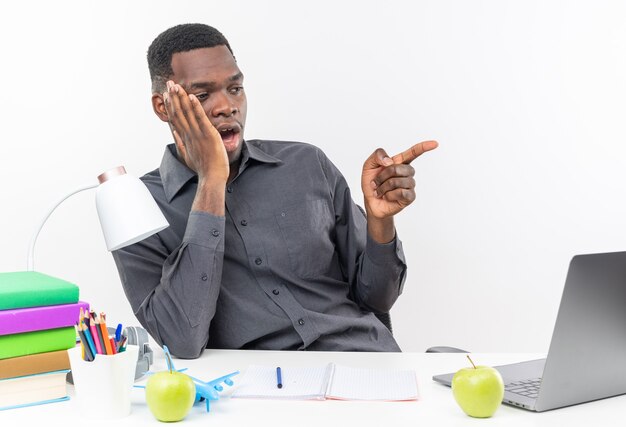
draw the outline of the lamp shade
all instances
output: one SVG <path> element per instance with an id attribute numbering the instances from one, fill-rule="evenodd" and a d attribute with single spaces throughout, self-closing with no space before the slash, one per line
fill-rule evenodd
<path id="1" fill-rule="evenodd" d="M 100 184 L 96 191 L 96 207 L 108 251 L 113 251 L 140 241 L 170 226 L 147 188 L 139 179 L 127 174 L 123 167 L 119 167 L 104 173 L 98 177 Z"/>

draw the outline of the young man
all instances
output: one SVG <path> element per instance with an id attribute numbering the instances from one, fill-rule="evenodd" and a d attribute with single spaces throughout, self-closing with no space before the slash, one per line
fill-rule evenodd
<path id="1" fill-rule="evenodd" d="M 393 217 L 415 199 L 412 160 L 437 146 L 435 141 L 421 143 L 390 159 L 382 148 L 375 151 L 363 164 L 362 185 L 367 215 L 354 203 L 344 177 L 317 147 L 301 143 L 243 139 L 247 108 L 242 75 L 225 36 L 210 26 L 186 23 L 166 30 L 153 41 L 147 53 L 152 83 L 152 104 L 156 115 L 169 126 L 174 142 L 167 147 L 160 167 L 142 178 L 172 226 L 154 236 L 113 253 L 127 297 L 138 319 L 160 345 L 167 344 L 172 354 L 182 358 L 199 358 L 204 348 L 221 348 L 356 351 L 400 351 L 391 333 L 373 314 L 388 312 L 402 290 L 406 268 L 400 241 L 396 238 Z"/>

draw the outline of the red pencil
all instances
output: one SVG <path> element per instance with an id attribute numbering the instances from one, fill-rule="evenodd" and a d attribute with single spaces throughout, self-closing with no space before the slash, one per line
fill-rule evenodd
<path id="1" fill-rule="evenodd" d="M 96 348 L 97 354 L 104 354 L 102 348 L 98 333 L 96 329 L 95 322 L 90 320 L 89 324 L 89 328 Z"/>

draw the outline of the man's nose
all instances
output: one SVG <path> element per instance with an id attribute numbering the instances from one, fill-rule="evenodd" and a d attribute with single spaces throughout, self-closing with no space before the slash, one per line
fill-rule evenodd
<path id="1" fill-rule="evenodd" d="M 230 98 L 228 95 L 229 94 L 221 93 L 216 95 L 214 99 L 214 103 L 211 110 L 211 114 L 215 117 L 223 116 L 228 117 L 236 113 L 238 109 L 234 102 Z"/>

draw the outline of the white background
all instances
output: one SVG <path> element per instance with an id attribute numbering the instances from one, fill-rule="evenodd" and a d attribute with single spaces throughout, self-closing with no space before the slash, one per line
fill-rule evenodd
<path id="1" fill-rule="evenodd" d="M 69 190 L 94 181 L 98 174 L 121 163 L 136 177 L 157 167 L 170 136 L 165 125 L 154 116 L 150 102 L 150 85 L 145 55 L 150 42 L 164 29 L 183 22 L 203 22 L 219 28 L 230 41 L 244 75 L 249 104 L 246 137 L 305 141 L 320 146 L 347 177 L 357 203 L 363 203 L 359 185 L 361 163 L 379 145 L 393 155 L 424 139 L 438 139 L 441 148 L 416 160 L 417 201 L 396 219 L 410 267 L 404 293 L 392 310 L 396 338 L 405 351 L 422 351 L 432 345 L 454 345 L 478 352 L 547 352 L 569 261 L 574 254 L 626 250 L 625 156 L 626 125 L 626 3 L 619 1 L 321 1 L 309 2 L 279 1 L 116 1 L 12 2 L 2 5 L 0 16 L 0 121 L 1 125 L 0 186 L 0 271 L 25 270 L 27 244 L 34 228 L 48 207 Z M 116 321 L 138 325 L 125 298 L 112 257 L 105 249 L 91 191 L 74 196 L 58 208 L 38 238 L 35 269 L 79 284 L 82 298 Z"/>

